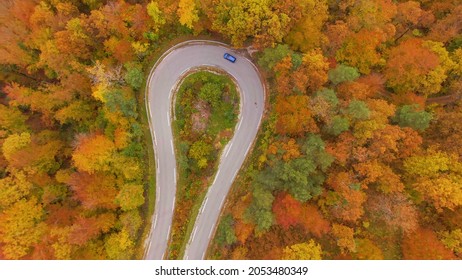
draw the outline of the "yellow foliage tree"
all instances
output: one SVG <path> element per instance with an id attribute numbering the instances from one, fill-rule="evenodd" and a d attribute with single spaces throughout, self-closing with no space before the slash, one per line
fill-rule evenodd
<path id="1" fill-rule="evenodd" d="M 165 24 L 166 20 L 164 16 L 162 11 L 161 11 L 157 2 L 155 1 L 151 1 L 147 6 L 147 12 L 149 16 L 150 16 L 154 23 L 154 24 L 153 28 L 156 33 L 162 25 Z"/>
<path id="2" fill-rule="evenodd" d="M 462 230 L 460 229 L 454 229 L 456 230 L 449 231 L 445 231 L 441 233 L 442 239 L 442 243 L 448 248 L 452 250 L 459 255 L 462 255 Z"/>
<path id="3" fill-rule="evenodd" d="M 349 252 L 356 252 L 356 247 L 354 239 L 354 232 L 352 228 L 339 224 L 333 224 L 332 227 L 332 233 L 334 236 L 336 240 L 337 244 L 337 246 L 341 249 L 342 253 Z"/>
<path id="4" fill-rule="evenodd" d="M 32 245 L 36 244 L 40 239 L 45 229 L 45 224 L 41 221 L 43 214 L 42 206 L 33 198 L 28 200 L 22 199 L 17 202 L 0 214 L 0 240 L 2 240 L 3 246 L 3 253 L 7 259 L 20 259 L 29 253 Z"/>
<path id="5" fill-rule="evenodd" d="M 327 42 L 327 37 L 323 34 L 322 29 L 328 18 L 328 6 L 326 0 L 305 0 L 300 3 L 303 7 L 302 18 L 298 21 L 285 38 L 285 41 L 295 49 L 304 52 L 320 47 Z"/>
<path id="6" fill-rule="evenodd" d="M 121 186 L 118 194 L 116 198 L 116 202 L 118 203 L 122 210 L 126 211 L 136 209 L 136 208 L 144 203 L 144 198 L 143 194 L 144 190 L 142 185 L 128 184 L 124 184 L 126 185 Z"/>
<path id="7" fill-rule="evenodd" d="M 130 237 L 129 233 L 126 229 L 122 229 L 120 232 L 111 234 L 107 239 L 105 243 L 105 247 L 107 255 L 110 259 L 121 260 L 125 260 L 129 259 L 132 255 L 134 251 L 134 245 L 135 245 L 133 241 Z"/>
<path id="8" fill-rule="evenodd" d="M 382 250 L 378 247 L 371 241 L 368 239 L 357 239 L 356 241 L 357 247 L 357 251 L 354 255 L 357 259 L 362 260 L 383 260 L 383 255 Z"/>
<path id="9" fill-rule="evenodd" d="M 226 1 L 215 0 L 215 14 L 213 18 L 213 29 L 224 34 L 231 39 L 234 46 L 241 47 L 244 41 L 249 37 L 255 37 L 261 46 L 271 46 L 276 42 L 280 42 L 286 33 L 290 20 L 289 16 L 285 13 L 279 11 L 275 6 L 275 1 L 263 0 L 248 0 Z"/>
<path id="10" fill-rule="evenodd" d="M 0 179 L 0 210 L 5 209 L 9 207 L 14 203 L 28 195 L 33 186 L 31 182 L 28 181 L 25 173 L 22 170 L 8 169 L 9 175 L 10 176 Z"/>
<path id="11" fill-rule="evenodd" d="M 320 245 L 316 243 L 312 238 L 307 242 L 303 243 L 295 244 L 291 246 L 288 246 L 283 249 L 283 254 L 282 259 L 287 260 L 322 260 L 322 250 Z"/>
<path id="12" fill-rule="evenodd" d="M 26 132 L 22 132 L 24 133 L 16 134 L 12 134 L 6 138 L 4 142 L 3 141 L 2 149 L 4 157 L 8 160 L 10 160 L 12 155 L 19 150 L 25 147 L 31 143 L 31 137 L 30 133 Z"/>
<path id="13" fill-rule="evenodd" d="M 92 174 L 96 171 L 105 171 L 111 169 L 110 165 L 113 160 L 115 150 L 115 146 L 113 142 L 103 135 L 96 134 L 94 135 L 84 136 L 79 139 L 78 144 L 76 148 L 73 153 L 72 157 L 75 165 L 79 170 L 88 172 L 88 173 Z"/>
<path id="14" fill-rule="evenodd" d="M 458 157 L 454 154 L 449 154 L 431 149 L 421 156 L 413 156 L 405 160 L 404 167 L 408 180 L 412 182 L 412 186 L 426 198 L 430 200 L 438 211 L 442 211 L 442 208 L 447 208 L 453 210 L 457 207 L 462 205 L 462 164 L 458 161 Z"/>
<path id="15" fill-rule="evenodd" d="M 183 25 L 187 26 L 187 27 L 192 29 L 193 28 L 193 24 L 199 20 L 198 11 L 196 7 L 196 5 L 195 0 L 180 0 L 178 8 L 177 13 L 179 17 L 179 22 Z"/>

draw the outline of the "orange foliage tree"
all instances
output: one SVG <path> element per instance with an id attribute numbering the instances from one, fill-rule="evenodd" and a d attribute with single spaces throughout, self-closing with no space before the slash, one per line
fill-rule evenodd
<path id="1" fill-rule="evenodd" d="M 76 167 L 83 171 L 89 172 L 91 175 L 97 171 L 104 171 L 110 169 L 110 164 L 113 160 L 113 156 L 115 151 L 115 147 L 114 143 L 105 136 L 100 134 L 94 134 L 92 135 L 83 135 L 78 138 L 75 151 L 74 150 L 73 157 L 74 163 Z"/>
<path id="2" fill-rule="evenodd" d="M 402 245 L 402 250 L 404 259 L 413 260 L 448 260 L 455 259 L 454 253 L 450 250 L 445 247 L 438 239 L 434 231 L 429 229 L 419 228 L 415 233 L 407 235 L 404 237 Z"/>
<path id="3" fill-rule="evenodd" d="M 306 132 L 317 132 L 318 128 L 315 122 L 311 116 L 311 114 L 308 108 L 309 100 L 308 96 L 298 95 L 293 95 L 285 97 L 278 97 L 276 101 L 276 111 L 278 114 L 276 126 L 276 131 L 281 134 L 290 135 L 301 135 Z"/>

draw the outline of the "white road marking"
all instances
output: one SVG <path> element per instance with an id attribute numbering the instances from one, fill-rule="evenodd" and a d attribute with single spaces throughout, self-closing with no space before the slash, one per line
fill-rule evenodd
<path id="1" fill-rule="evenodd" d="M 191 240 L 194 239 L 197 229 L 197 227 L 195 227 L 192 235 Z"/>
<path id="2" fill-rule="evenodd" d="M 174 148 L 173 141 L 171 138 L 171 145 L 172 153 L 174 156 Z"/>
<path id="3" fill-rule="evenodd" d="M 240 129 L 242 122 L 243 121 L 239 121 L 237 129 L 238 131 Z"/>
<path id="4" fill-rule="evenodd" d="M 210 230 L 208 238 L 210 240 L 213 230 L 213 226 Z"/>
<path id="5" fill-rule="evenodd" d="M 208 201 L 208 197 L 207 196 L 204 202 L 203 207 L 204 209 Z"/>
<path id="6" fill-rule="evenodd" d="M 149 242 L 148 248 L 147 250 L 149 253 L 151 246 L 152 242 Z"/>
<path id="7" fill-rule="evenodd" d="M 207 197 L 206 199 L 202 204 L 200 209 L 199 214 L 198 216 L 203 213 L 204 208 L 205 204 L 206 200 L 207 202 Z M 198 219 L 197 217 L 196 220 Z"/>
<path id="8" fill-rule="evenodd" d="M 228 154 L 231 149 L 232 143 L 231 141 L 230 144 L 227 145 L 227 149 L 225 154 L 224 157 L 227 157 Z"/>

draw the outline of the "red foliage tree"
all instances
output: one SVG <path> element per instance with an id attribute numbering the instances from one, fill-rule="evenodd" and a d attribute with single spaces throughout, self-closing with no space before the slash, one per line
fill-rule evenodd
<path id="1" fill-rule="evenodd" d="M 290 194 L 285 193 L 281 193 L 276 196 L 272 209 L 276 219 L 277 223 L 283 228 L 287 230 L 290 226 L 294 226 L 301 223 L 302 207 L 302 203 L 294 199 Z"/>
<path id="2" fill-rule="evenodd" d="M 115 178 L 111 175 L 100 173 L 91 174 L 84 172 L 77 172 L 72 174 L 69 181 L 69 185 L 70 185 L 75 194 L 75 198 L 82 203 L 83 206 L 88 209 L 95 209 L 99 208 L 114 209 L 116 208 L 115 199 L 117 195 L 116 182 Z"/>

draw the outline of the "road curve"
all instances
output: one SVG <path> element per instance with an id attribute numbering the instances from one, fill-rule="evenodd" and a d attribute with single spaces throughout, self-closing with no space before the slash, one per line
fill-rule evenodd
<path id="1" fill-rule="evenodd" d="M 241 95 L 239 120 L 233 137 L 223 151 L 216 176 L 206 195 L 197 218 L 184 255 L 184 259 L 203 259 L 210 240 L 213 235 L 220 212 L 228 192 L 237 173 L 250 149 L 259 128 L 264 109 L 264 87 L 256 68 L 249 60 L 235 53 L 225 45 L 216 42 L 202 41 L 188 41 L 175 46 L 166 52 L 152 69 L 147 85 L 148 94 L 147 105 L 156 160 L 156 205 L 150 234 L 147 240 L 145 259 L 163 259 L 168 243 L 175 202 L 177 172 L 171 125 L 173 91 L 184 74 L 193 68 L 205 66 L 218 68 L 230 74 L 237 83 Z M 225 52 L 233 53 L 237 58 L 236 63 L 232 63 L 222 58 Z"/>

